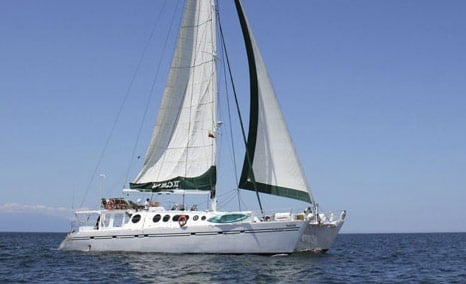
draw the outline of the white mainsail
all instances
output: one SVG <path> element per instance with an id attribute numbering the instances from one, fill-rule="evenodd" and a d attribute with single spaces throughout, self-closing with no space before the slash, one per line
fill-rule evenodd
<path id="1" fill-rule="evenodd" d="M 314 203 L 303 171 L 291 139 L 286 123 L 284 119 L 265 65 L 262 59 L 260 52 L 241 6 L 240 1 L 236 1 L 247 49 L 251 76 L 251 108 L 247 146 L 247 153 L 244 163 L 240 187 L 261 192 L 307 201 Z"/>
<path id="2" fill-rule="evenodd" d="M 192 0 L 185 3 L 182 25 L 179 35 L 160 109 L 142 170 L 130 187 L 146 191 L 153 191 L 177 189 L 198 189 L 205 190 L 212 189 L 215 185 L 216 142 L 213 138 L 216 128 L 217 99 L 216 62 L 216 20 L 213 0 Z"/>

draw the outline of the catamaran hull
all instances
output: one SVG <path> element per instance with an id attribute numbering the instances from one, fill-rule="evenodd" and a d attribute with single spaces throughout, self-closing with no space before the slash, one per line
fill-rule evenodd
<path id="1" fill-rule="evenodd" d="M 312 251 L 327 250 L 330 246 L 338 231 L 324 226 L 315 227 L 304 221 L 292 221 L 288 222 L 266 222 L 236 225 L 230 224 L 211 226 L 201 226 L 172 229 L 122 230 L 115 230 L 103 232 L 97 232 L 93 234 L 79 232 L 71 233 L 67 236 L 60 246 L 62 250 L 95 251 L 121 251 L 167 253 L 195 253 L 248 254 L 271 254 L 292 253 L 296 251 Z"/>
<path id="2" fill-rule="evenodd" d="M 300 252 L 310 251 L 319 252 L 324 252 L 328 250 L 332 245 L 340 230 L 344 222 L 340 221 L 339 222 L 325 223 L 318 224 L 316 223 L 310 223 L 306 225 L 303 234 L 302 234 L 298 243 L 296 246 L 295 251 Z"/>

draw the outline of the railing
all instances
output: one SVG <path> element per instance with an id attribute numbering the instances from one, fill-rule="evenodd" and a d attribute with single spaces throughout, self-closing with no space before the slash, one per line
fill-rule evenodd
<path id="1" fill-rule="evenodd" d="M 314 215 L 314 218 L 313 219 L 317 221 L 319 223 L 336 223 L 344 220 L 344 219 L 346 215 L 346 210 L 342 210 L 340 211 L 335 211 L 319 212 L 319 214 L 318 215 Z"/>
<path id="2" fill-rule="evenodd" d="M 335 223 L 341 221 L 343 221 L 346 215 L 346 210 L 334 211 L 318 212 L 318 214 L 311 213 L 308 209 L 303 210 L 297 209 L 283 209 L 285 210 L 280 210 L 268 211 L 264 212 L 267 213 L 258 219 L 261 221 L 287 221 L 304 220 L 315 221 L 319 223 Z M 256 216 L 261 216 L 260 212 L 255 211 L 254 214 Z"/>

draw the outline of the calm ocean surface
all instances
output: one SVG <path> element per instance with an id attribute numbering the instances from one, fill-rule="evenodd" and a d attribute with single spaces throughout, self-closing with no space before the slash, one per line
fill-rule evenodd
<path id="1" fill-rule="evenodd" d="M 0 283 L 11 282 L 35 283 L 40 282 L 92 282 L 143 283 L 178 282 L 203 283 L 207 282 L 222 283 L 353 283 L 383 282 L 466 283 L 466 233 L 406 234 L 345 234 L 339 235 L 332 249 L 325 255 L 299 254 L 288 256 L 224 255 L 178 255 L 131 253 L 62 252 L 56 249 L 65 235 L 60 233 L 0 233 Z"/>

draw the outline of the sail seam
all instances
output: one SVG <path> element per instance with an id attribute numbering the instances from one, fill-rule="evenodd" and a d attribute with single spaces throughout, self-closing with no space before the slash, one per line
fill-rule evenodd
<path id="1" fill-rule="evenodd" d="M 190 69 L 198 67 L 205 65 L 209 63 L 215 62 L 215 60 L 213 59 L 211 60 L 206 61 L 196 64 L 197 65 L 185 66 L 175 66 L 171 68 L 173 69 Z"/>

